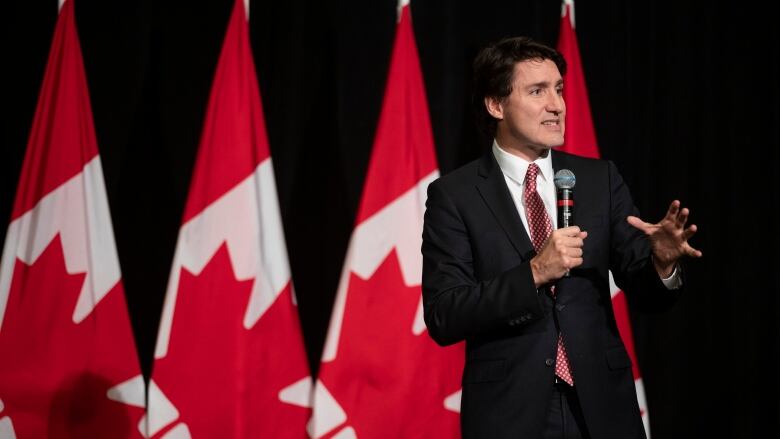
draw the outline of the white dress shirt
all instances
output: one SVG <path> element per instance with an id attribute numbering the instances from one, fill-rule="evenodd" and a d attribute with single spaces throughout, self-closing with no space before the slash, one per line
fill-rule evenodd
<path id="1" fill-rule="evenodd" d="M 511 196 L 528 236 L 530 236 L 528 221 L 526 217 L 526 208 L 523 197 L 525 176 L 530 162 L 518 156 L 512 154 L 502 149 L 494 139 L 492 151 L 503 174 Z M 557 227 L 556 191 L 553 180 L 554 174 L 550 151 L 546 155 L 534 161 L 540 169 L 537 179 L 537 190 L 543 202 L 554 231 Z M 676 289 L 682 286 L 682 278 L 676 265 L 672 274 L 666 279 L 661 279 L 667 289 Z"/>

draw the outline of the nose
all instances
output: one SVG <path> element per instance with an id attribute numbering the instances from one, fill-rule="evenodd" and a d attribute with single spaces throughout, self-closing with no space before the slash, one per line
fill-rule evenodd
<path id="1" fill-rule="evenodd" d="M 557 115 L 563 112 L 565 108 L 565 103 L 562 95 L 559 95 L 557 91 L 553 91 L 553 92 L 549 94 L 550 98 L 547 100 L 545 110 L 556 115 Z"/>

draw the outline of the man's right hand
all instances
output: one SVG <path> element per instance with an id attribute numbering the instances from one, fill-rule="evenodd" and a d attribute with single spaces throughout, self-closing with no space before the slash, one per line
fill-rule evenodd
<path id="1" fill-rule="evenodd" d="M 584 240 L 587 236 L 587 232 L 581 231 L 579 227 L 573 226 L 554 230 L 539 253 L 530 261 L 534 281 L 537 288 L 562 277 L 571 269 L 581 265 L 583 261 L 583 250 Z"/>

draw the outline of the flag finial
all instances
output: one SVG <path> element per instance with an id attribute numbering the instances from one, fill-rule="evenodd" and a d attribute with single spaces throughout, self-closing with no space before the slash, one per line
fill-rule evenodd
<path id="1" fill-rule="evenodd" d="M 402 13 L 403 7 L 407 6 L 410 4 L 410 0 L 398 0 L 397 13 L 397 21 L 400 22 Z"/>
<path id="2" fill-rule="evenodd" d="M 573 30 L 575 27 L 575 19 L 574 4 L 574 0 L 562 0 L 562 7 L 561 18 L 566 17 L 567 9 L 568 5 L 569 17 L 570 23 Z"/>

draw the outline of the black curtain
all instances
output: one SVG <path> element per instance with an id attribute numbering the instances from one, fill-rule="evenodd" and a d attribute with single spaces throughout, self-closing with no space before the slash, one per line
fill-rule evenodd
<path id="1" fill-rule="evenodd" d="M 704 259 L 687 264 L 688 291 L 672 312 L 656 315 L 632 314 L 640 366 L 644 376 L 654 438 L 726 437 L 749 438 L 780 432 L 777 374 L 780 350 L 778 256 L 776 168 L 780 143 L 778 26 L 762 2 L 579 2 L 576 11 L 577 32 L 602 156 L 618 164 L 646 220 L 658 221 L 672 199 L 679 198 L 692 209 L 692 221 L 701 227 L 693 242 L 704 251 Z M 316 372 L 347 241 L 353 225 L 382 98 L 395 24 L 396 0 L 252 1 L 250 15 L 253 48 L 275 168 L 286 238 L 310 362 Z M 144 373 L 149 375 L 159 316 L 210 87 L 233 0 L 108 2 L 97 0 L 75 0 L 78 25 L 128 304 Z M 476 133 L 469 104 L 470 63 L 480 46 L 499 37 L 524 34 L 555 46 L 561 5 L 556 1 L 486 0 L 478 2 L 415 0 L 412 11 L 441 171 L 445 173 L 481 155 L 489 141 Z M 8 0 L 2 5 L 0 100 L 5 109 L 0 125 L 0 229 L 6 228 L 57 14 L 55 0 Z"/>

